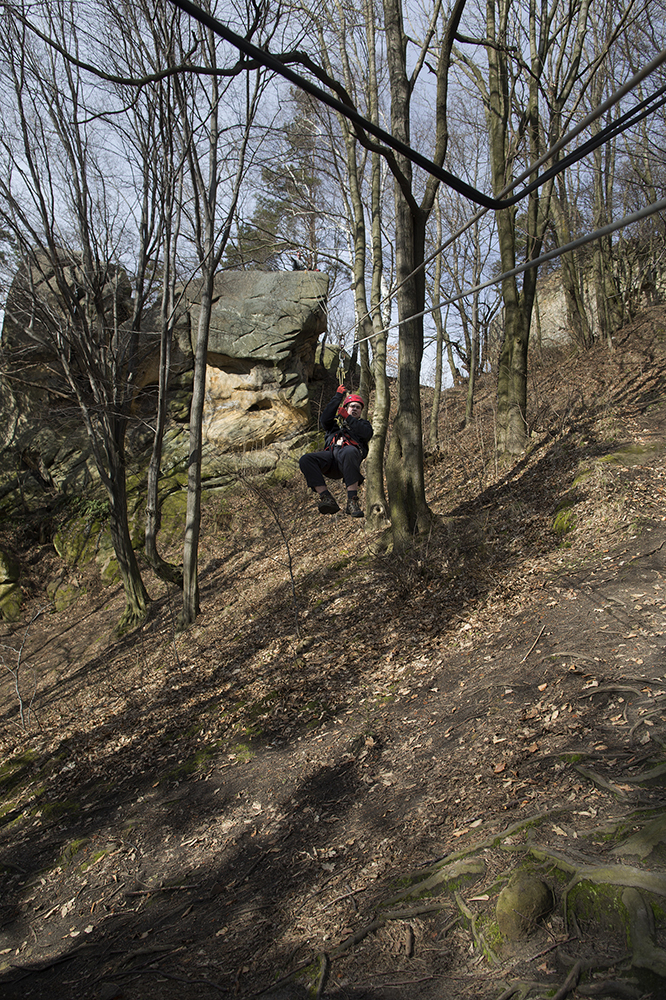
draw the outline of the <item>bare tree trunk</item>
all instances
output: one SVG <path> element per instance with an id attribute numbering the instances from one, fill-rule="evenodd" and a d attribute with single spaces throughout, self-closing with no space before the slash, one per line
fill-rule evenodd
<path id="1" fill-rule="evenodd" d="M 214 274 L 208 265 L 204 271 L 201 294 L 190 418 L 188 469 L 188 491 L 183 564 L 183 607 L 179 619 L 179 626 L 184 627 L 194 622 L 199 612 L 198 555 L 201 513 L 201 466 L 203 435 L 202 422 L 205 393 L 208 341 L 212 303 L 212 290 Z"/>

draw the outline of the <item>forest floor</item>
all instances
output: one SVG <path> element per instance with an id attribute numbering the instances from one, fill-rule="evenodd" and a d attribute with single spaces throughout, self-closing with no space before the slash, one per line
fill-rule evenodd
<path id="1" fill-rule="evenodd" d="M 119 587 L 103 588 L 92 570 L 71 573 L 82 596 L 59 613 L 46 600 L 46 584 L 64 570 L 49 544 L 21 553 L 16 527 L 3 529 L 0 543 L 22 558 L 27 599 L 20 623 L 0 625 L 3 671 L 0 690 L 0 994 L 4 997 L 84 1000 L 326 996 L 333 1000 L 496 999 L 503 996 L 666 996 L 666 932 L 658 898 L 666 896 L 666 789 L 663 774 L 666 719 L 666 316 L 654 309 L 618 336 L 612 354 L 601 344 L 582 357 L 564 352 L 531 361 L 528 454 L 510 466 L 497 467 L 493 453 L 494 383 L 489 375 L 478 386 L 475 425 L 463 430 L 464 389 L 448 391 L 441 413 L 441 450 L 427 465 L 427 497 L 434 515 L 432 532 L 407 556 L 379 555 L 363 523 L 340 514 L 323 519 L 299 479 L 256 492 L 244 485 L 206 500 L 200 561 L 201 615 L 187 633 L 174 635 L 177 594 L 145 572 L 153 603 L 145 626 L 118 639 L 113 633 L 124 606 Z M 556 907 L 514 943 L 498 935 L 494 906 L 512 871 L 529 862 L 552 892 Z M 648 887 L 658 928 L 631 917 L 627 890 Z M 637 926 L 652 943 L 651 973 L 640 970 Z"/>

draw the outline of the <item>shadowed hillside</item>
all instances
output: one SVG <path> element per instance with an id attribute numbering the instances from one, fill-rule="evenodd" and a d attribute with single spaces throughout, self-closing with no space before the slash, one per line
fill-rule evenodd
<path id="1" fill-rule="evenodd" d="M 664 745 L 666 741 L 666 462 L 666 316 L 656 308 L 618 336 L 613 354 L 598 346 L 582 357 L 563 352 L 532 360 L 529 407 L 530 451 L 513 465 L 498 465 L 494 455 L 494 383 L 485 375 L 477 392 L 474 426 L 463 430 L 465 388 L 448 391 L 440 415 L 441 452 L 427 460 L 427 497 L 434 515 L 432 529 L 406 557 L 376 555 L 372 536 L 354 518 L 319 516 L 301 479 L 264 487 L 240 474 L 235 485 L 205 502 L 201 557 L 201 616 L 186 634 L 173 634 L 179 595 L 145 571 L 153 606 L 144 627 L 119 639 L 112 634 L 124 602 L 119 588 L 103 587 L 93 569 L 69 574 L 82 596 L 66 610 L 54 611 L 44 592 L 48 582 L 67 571 L 33 522 L 3 523 L 0 546 L 21 559 L 28 596 L 19 624 L 0 626 L 4 667 L 0 704 L 3 762 L 0 772 L 0 984 L 3 997 L 110 998 L 252 996 L 364 998 L 481 998 L 588 995 L 659 997 L 666 977 Z M 533 903 L 518 875 L 542 886 L 541 900 Z"/>

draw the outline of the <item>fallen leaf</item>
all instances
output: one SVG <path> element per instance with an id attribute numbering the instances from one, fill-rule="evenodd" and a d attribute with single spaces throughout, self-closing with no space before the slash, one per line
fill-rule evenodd
<path id="1" fill-rule="evenodd" d="M 500 773 L 504 771 L 506 766 L 505 762 L 502 762 L 494 766 L 494 773 Z"/>

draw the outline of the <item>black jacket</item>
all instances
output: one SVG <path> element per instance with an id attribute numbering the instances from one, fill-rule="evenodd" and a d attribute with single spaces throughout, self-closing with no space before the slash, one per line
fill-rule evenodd
<path id="1" fill-rule="evenodd" d="M 368 444 L 373 434 L 373 428 L 369 421 L 349 415 L 343 420 L 336 414 L 344 397 L 343 393 L 336 393 L 320 415 L 320 424 L 325 432 L 325 449 L 329 450 L 340 435 L 344 436 L 347 443 L 354 445 L 360 450 L 363 458 L 367 457 L 368 449 Z"/>

